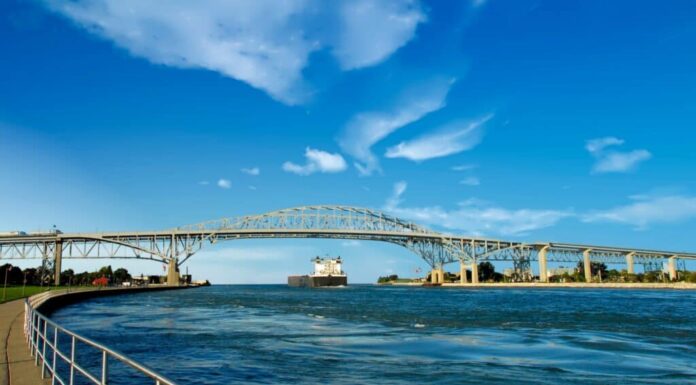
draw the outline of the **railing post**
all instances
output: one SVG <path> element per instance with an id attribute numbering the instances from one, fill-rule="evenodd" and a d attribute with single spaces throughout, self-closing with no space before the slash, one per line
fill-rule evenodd
<path id="1" fill-rule="evenodd" d="M 70 368 L 70 372 L 69 385 L 73 385 L 74 383 L 74 377 L 75 357 L 75 348 L 76 340 L 75 335 L 71 336 L 71 351 Z"/>
<path id="2" fill-rule="evenodd" d="M 106 350 L 102 351 L 102 366 L 101 381 L 101 385 L 107 385 L 108 369 L 108 356 Z"/>
<path id="3" fill-rule="evenodd" d="M 52 379 L 52 383 L 55 383 L 55 379 L 56 375 L 55 371 L 56 369 L 56 364 L 58 345 L 58 331 L 57 326 L 54 326 L 54 331 L 53 350 L 53 354 L 52 371 L 51 375 Z"/>
<path id="4" fill-rule="evenodd" d="M 32 351 L 34 355 L 35 359 L 35 366 L 38 366 L 38 348 L 39 338 L 38 334 L 39 320 L 38 315 L 34 312 L 35 320 L 37 322 L 32 322 L 33 331 L 32 338 L 32 343 L 33 347 Z"/>
<path id="5" fill-rule="evenodd" d="M 44 318 L 43 327 L 43 333 L 42 338 L 43 342 L 42 351 L 42 358 L 41 375 L 41 379 L 45 378 L 46 360 L 46 348 L 47 326 L 47 322 Z"/>

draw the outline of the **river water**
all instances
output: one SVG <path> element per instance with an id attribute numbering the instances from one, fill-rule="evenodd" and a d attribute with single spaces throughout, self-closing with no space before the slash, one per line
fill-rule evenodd
<path id="1" fill-rule="evenodd" d="M 304 289 L 277 285 L 239 286 L 234 285 L 103 297 L 71 305 L 55 312 L 51 317 L 65 326 L 141 361 L 180 384 L 252 384 L 256 383 L 399 384 L 426 383 L 449 384 L 562 384 L 696 384 L 696 292 L 678 291 L 583 289 L 483 289 L 353 286 L 344 288 Z M 121 379 L 113 383 L 138 383 L 131 379 Z"/>

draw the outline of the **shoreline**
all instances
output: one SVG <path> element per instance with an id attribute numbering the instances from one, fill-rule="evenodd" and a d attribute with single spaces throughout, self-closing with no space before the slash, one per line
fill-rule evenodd
<path id="1" fill-rule="evenodd" d="M 428 286 L 431 287 L 474 288 L 567 288 L 590 289 L 650 289 L 673 290 L 696 290 L 696 284 L 683 282 L 673 283 L 575 283 L 544 283 L 522 282 L 520 283 L 480 283 L 476 284 L 468 283 L 464 284 L 460 283 L 444 283 L 439 286 Z M 377 286 L 423 287 L 423 283 L 417 282 L 412 283 L 378 283 Z"/>
<path id="2" fill-rule="evenodd" d="M 29 301 L 29 303 L 43 314 L 50 317 L 51 312 L 66 305 L 95 297 L 151 291 L 194 288 L 198 286 L 157 286 L 153 286 L 133 288 L 120 287 L 108 288 L 74 288 L 70 291 L 63 289 L 47 291 L 24 298 L 17 299 L 0 304 L 0 385 L 45 384 L 51 384 L 50 377 L 42 379 L 41 368 L 35 364 L 35 357 L 31 356 L 24 330 L 25 324 L 25 301 Z"/>

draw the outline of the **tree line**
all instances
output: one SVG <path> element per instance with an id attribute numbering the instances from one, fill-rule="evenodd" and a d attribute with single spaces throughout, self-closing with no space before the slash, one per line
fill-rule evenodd
<path id="1" fill-rule="evenodd" d="M 0 284 L 4 284 L 7 273 L 7 285 L 49 285 L 53 283 L 53 271 L 42 266 L 35 268 L 26 268 L 22 270 L 18 267 L 10 264 L 5 264 L 0 267 Z M 131 280 L 131 275 L 126 268 L 122 268 L 112 269 L 111 265 L 107 265 L 94 272 L 87 272 L 75 273 L 72 269 L 68 269 L 61 272 L 61 283 L 65 285 L 69 284 L 74 285 L 92 285 L 97 279 L 104 278 L 110 283 L 115 284 L 120 284 Z"/>
<path id="2" fill-rule="evenodd" d="M 603 282 L 641 282 L 646 283 L 669 282 L 668 276 L 660 271 L 649 271 L 637 274 L 629 274 L 624 270 L 620 271 L 607 268 L 606 264 L 598 262 L 591 262 L 591 269 L 592 275 Z M 502 274 L 495 271 L 495 267 L 491 262 L 485 261 L 478 264 L 478 268 L 479 282 L 506 282 L 511 279 Z M 575 269 L 571 272 L 555 275 L 549 277 L 549 282 L 585 282 L 584 269 L 584 264 L 581 260 Z M 679 271 L 677 281 L 683 281 L 692 283 L 696 283 L 696 272 L 683 271 Z M 393 275 L 382 276 L 378 278 L 378 283 L 385 283 L 403 281 L 407 281 L 398 277 L 398 275 L 392 274 Z M 460 275 L 448 272 L 444 272 L 444 282 L 460 282 Z M 467 271 L 467 281 L 471 282 L 471 271 Z M 430 272 L 425 279 L 431 281 Z"/>

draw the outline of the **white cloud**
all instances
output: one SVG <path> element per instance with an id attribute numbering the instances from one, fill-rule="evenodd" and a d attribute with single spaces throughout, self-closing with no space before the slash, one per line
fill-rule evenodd
<path id="1" fill-rule="evenodd" d="M 407 43 L 414 36 L 417 25 L 426 19 L 417 1 L 392 1 L 352 0 L 344 2 L 341 6 L 340 16 L 342 29 L 334 53 L 340 61 L 342 68 L 349 69 L 371 66 L 382 61 L 400 47 Z"/>
<path id="2" fill-rule="evenodd" d="M 492 206 L 476 200 L 461 202 L 456 209 L 447 210 L 438 206 L 420 207 L 400 207 L 401 197 L 407 187 L 405 182 L 399 182 L 395 187 L 392 195 L 388 199 L 383 209 L 401 218 L 408 219 L 427 226 L 441 227 L 445 229 L 475 235 L 493 234 L 510 235 L 522 235 L 535 230 L 552 226 L 563 219 L 574 215 L 569 211 L 524 209 L 511 210 Z"/>
<path id="3" fill-rule="evenodd" d="M 652 158 L 652 154 L 648 151 L 643 149 L 624 152 L 607 150 L 608 147 L 619 146 L 623 144 L 625 140 L 614 137 L 605 137 L 589 140 L 587 141 L 585 148 L 596 160 L 592 170 L 593 173 L 627 172 L 636 168 L 639 163 Z"/>
<path id="4" fill-rule="evenodd" d="M 102 37 L 127 50 L 134 56 L 142 57 L 153 63 L 180 68 L 202 68 L 239 80 L 264 91 L 277 100 L 290 104 L 302 103 L 310 93 L 302 78 L 302 71 L 307 66 L 311 53 L 323 49 L 330 49 L 345 70 L 374 65 L 382 61 L 414 37 L 417 25 L 426 19 L 416 0 L 396 0 L 371 3 L 366 1 L 329 2 L 321 0 L 283 0 L 225 1 L 215 0 L 152 2 L 133 0 L 80 0 L 72 1 L 46 0 L 49 7 L 91 32 Z"/>
<path id="5" fill-rule="evenodd" d="M 395 146 L 389 148 L 385 155 L 388 158 L 404 158 L 415 161 L 421 161 L 429 159 L 447 156 L 471 149 L 481 142 L 483 131 L 483 124 L 493 117 L 490 115 L 479 120 L 466 122 L 461 121 L 448 124 L 435 132 L 426 134 L 420 137 L 410 141 L 402 142 Z"/>
<path id="6" fill-rule="evenodd" d="M 403 181 L 399 181 L 394 184 L 393 189 L 392 195 L 387 199 L 385 206 L 388 209 L 396 208 L 402 201 L 401 196 L 406 190 L 407 186 L 407 182 Z"/>
<path id="7" fill-rule="evenodd" d="M 582 220 L 585 222 L 611 222 L 632 225 L 639 229 L 646 229 L 650 224 L 661 223 L 671 223 L 696 218 L 696 197 L 674 195 L 670 196 L 653 197 L 645 196 L 636 196 L 632 197 L 633 203 L 601 211 L 595 211 L 583 216 Z"/>
<path id="8" fill-rule="evenodd" d="M 472 186 L 478 186 L 480 185 L 480 181 L 479 178 L 475 177 L 469 177 L 460 181 L 459 184 L 463 185 Z"/>
<path id="9" fill-rule="evenodd" d="M 342 242 L 341 241 L 341 246 L 346 247 L 358 247 L 362 246 L 362 243 L 360 241 L 356 240 L 347 240 Z"/>
<path id="10" fill-rule="evenodd" d="M 217 186 L 224 189 L 228 189 L 231 188 L 231 181 L 227 179 L 222 179 L 222 178 L 217 181 Z"/>
<path id="11" fill-rule="evenodd" d="M 463 164 L 465 165 L 461 165 L 453 166 L 451 169 L 454 171 L 465 171 L 472 170 L 478 168 L 478 166 L 477 165 L 467 164 Z"/>
<path id="12" fill-rule="evenodd" d="M 253 185 L 249 185 L 248 188 L 250 190 L 257 190 L 257 187 Z"/>
<path id="13" fill-rule="evenodd" d="M 327 173 L 335 173 L 343 171 L 348 167 L 343 157 L 337 153 L 331 153 L 320 150 L 307 147 L 305 153 L 306 162 L 305 165 L 299 165 L 288 161 L 284 163 L 282 167 L 284 171 L 294 173 L 300 175 L 309 175 L 316 172 Z"/>
<path id="14" fill-rule="evenodd" d="M 249 175 L 253 176 L 257 176 L 260 175 L 260 170 L 258 167 L 255 167 L 251 168 L 242 168 L 241 171 L 242 172 Z"/>
<path id="15" fill-rule="evenodd" d="M 429 113 L 439 110 L 445 106 L 445 100 L 453 81 L 452 79 L 436 79 L 425 84 L 410 88 L 402 95 L 393 108 L 387 111 L 376 111 L 359 113 L 348 122 L 342 135 L 338 141 L 342 149 L 359 161 L 354 164 L 362 175 L 369 175 L 380 168 L 377 157 L 371 152 L 371 147 L 398 129 L 419 120 Z"/>
<path id="16" fill-rule="evenodd" d="M 625 140 L 614 137 L 604 137 L 602 138 L 598 138 L 587 141 L 585 147 L 587 151 L 594 154 L 599 152 L 610 146 L 622 145 Z"/>
<path id="17" fill-rule="evenodd" d="M 640 162 L 650 159 L 653 155 L 646 150 L 636 150 L 628 152 L 615 152 L 609 153 L 598 159 L 592 170 L 596 173 L 623 172 L 629 171 L 635 169 Z"/>

